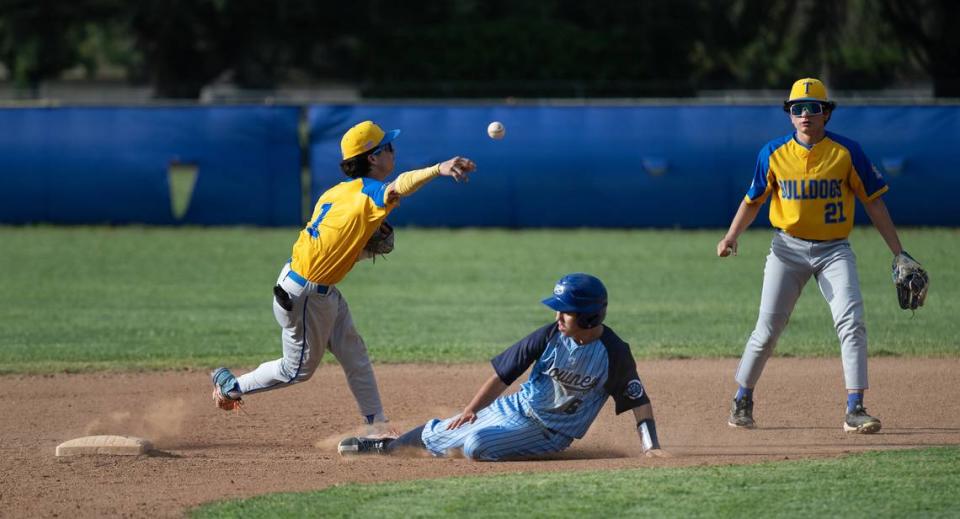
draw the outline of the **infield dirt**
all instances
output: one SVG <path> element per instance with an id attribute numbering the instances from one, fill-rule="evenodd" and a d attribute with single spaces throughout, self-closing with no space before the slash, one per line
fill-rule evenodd
<path id="1" fill-rule="evenodd" d="M 297 386 L 249 397 L 244 413 L 223 412 L 213 406 L 208 373 L 200 371 L 106 374 L 68 374 L 0 377 L 0 508 L 11 517 L 182 516 L 188 508 L 205 502 L 277 492 L 319 489 L 338 483 L 434 478 L 514 472 L 554 471 L 726 464 L 833 456 L 861 450 L 960 444 L 960 387 L 956 383 L 960 359 L 870 359 L 871 388 L 865 401 L 869 412 L 883 420 L 883 430 L 877 435 L 850 435 L 841 431 L 845 400 L 840 359 L 771 359 L 757 389 L 756 430 L 733 430 L 725 424 L 734 385 L 735 359 L 642 361 L 638 368 L 652 399 L 664 448 L 675 455 L 669 459 L 641 458 L 631 414 L 615 416 L 609 402 L 585 438 L 552 460 L 478 464 L 464 459 L 338 457 L 335 444 L 341 437 L 362 432 L 356 408 L 338 365 L 324 365 L 311 380 Z M 491 372 L 489 365 L 377 365 L 377 373 L 386 408 L 395 428 L 402 431 L 432 418 L 456 414 Z M 102 456 L 55 458 L 55 446 L 65 440 L 91 434 L 135 435 L 151 439 L 157 448 L 150 456 L 128 457 Z"/>

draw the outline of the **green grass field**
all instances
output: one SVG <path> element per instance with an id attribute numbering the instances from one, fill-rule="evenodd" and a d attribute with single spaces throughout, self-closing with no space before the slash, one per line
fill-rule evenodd
<path id="1" fill-rule="evenodd" d="M 386 259 L 361 263 L 339 287 L 349 301 L 356 322 L 376 362 L 453 362 L 485 360 L 553 316 L 540 302 L 563 273 L 591 271 L 605 280 L 611 296 L 608 323 L 631 344 L 636 357 L 738 357 L 756 318 L 763 264 L 771 231 L 751 231 L 742 238 L 739 257 L 721 260 L 713 252 L 722 231 L 584 230 L 399 230 L 396 251 Z M 226 228 L 0 227 L 0 373 L 150 369 L 253 365 L 280 355 L 278 330 L 271 311 L 271 288 L 296 236 L 297 229 Z M 563 474 L 518 475 L 370 486 L 345 485 L 310 494 L 281 494 L 203 507 L 197 516 L 358 516 L 598 516 L 638 514 L 653 516 L 956 516 L 960 513 L 954 491 L 960 484 L 960 449 L 950 448 L 919 451 L 872 453 L 836 460 L 729 467 L 708 467 Z M 874 230 L 858 229 L 851 238 L 858 256 L 873 355 L 957 356 L 957 298 L 960 276 L 950 265 L 960 250 L 957 230 L 901 229 L 904 244 L 931 272 L 932 286 L 927 305 L 914 315 L 898 308 L 890 278 L 890 255 Z M 839 351 L 827 307 L 812 282 L 804 293 L 777 351 L 780 356 L 837 356 Z M 547 503 L 529 495 L 561 496 Z"/>
<path id="2" fill-rule="evenodd" d="M 405 482 L 376 485 L 342 485 L 311 493 L 266 495 L 245 500 L 208 505 L 192 511 L 197 518 L 256 517 L 340 517 L 363 518 L 405 517 L 720 517 L 955 517 L 960 515 L 960 501 L 955 490 L 960 486 L 960 448 L 934 448 L 930 449 L 863 453 L 839 459 L 772 463 L 744 466 L 720 466 L 565 473 L 531 474 Z"/>
<path id="3" fill-rule="evenodd" d="M 600 276 L 608 286 L 611 300 L 607 323 L 632 345 L 636 357 L 738 357 L 756 319 L 763 265 L 771 231 L 752 230 L 742 238 L 739 258 L 717 259 L 713 250 L 723 231 L 589 230 L 441 230 L 399 229 L 396 251 L 385 259 L 361 263 L 339 287 L 349 302 L 356 322 L 376 362 L 451 362 L 484 361 L 553 316 L 538 300 L 549 295 L 555 280 L 569 271 L 586 271 Z M 253 365 L 279 355 L 279 334 L 271 310 L 271 286 L 295 239 L 297 229 L 89 227 L 0 227 L 0 372 L 32 372 L 147 369 Z M 931 271 L 932 286 L 927 305 L 915 314 L 898 309 L 890 276 L 890 255 L 875 230 L 857 229 L 851 239 L 858 256 L 872 355 L 958 356 L 956 323 L 960 275 L 950 264 L 960 253 L 958 230 L 930 229 L 900 230 L 905 246 Z M 780 356 L 835 356 L 839 350 L 827 306 L 813 282 L 809 283 L 777 350 Z"/>

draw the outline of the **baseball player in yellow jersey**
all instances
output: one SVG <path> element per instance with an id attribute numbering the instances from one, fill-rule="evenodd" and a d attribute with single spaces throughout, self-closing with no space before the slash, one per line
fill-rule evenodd
<path id="1" fill-rule="evenodd" d="M 219 408 L 234 409 L 240 405 L 242 396 L 289 386 L 309 379 L 318 367 L 325 349 L 329 349 L 341 365 L 364 420 L 369 424 L 386 421 L 373 369 L 363 340 L 355 328 L 347 303 L 336 286 L 364 256 L 364 245 L 402 198 L 410 195 L 438 175 L 465 182 L 476 165 L 468 158 L 456 157 L 427 168 L 402 173 L 392 183 L 384 181 L 394 170 L 394 142 L 401 130 L 385 132 L 372 121 L 364 121 L 348 129 L 341 141 L 342 158 L 341 170 L 352 179 L 332 187 L 320 196 L 312 215 L 293 246 L 291 259 L 282 267 L 274 291 L 273 312 L 282 329 L 283 357 L 262 364 L 253 371 L 236 377 L 226 368 L 219 368 L 211 374 L 214 386 L 213 397 Z"/>
<path id="2" fill-rule="evenodd" d="M 836 105 L 828 99 L 826 87 L 818 79 L 806 78 L 795 81 L 784 107 L 795 129 L 794 133 L 772 140 L 761 149 L 752 183 L 727 232 L 717 245 L 717 256 L 726 257 L 737 252 L 737 238 L 754 220 L 764 202 L 770 197 L 770 221 L 776 230 L 766 262 L 759 314 L 755 328 L 747 342 L 735 378 L 740 386 L 733 403 L 728 425 L 745 428 L 753 427 L 753 391 L 762 371 L 790 317 L 802 289 L 811 276 L 815 278 L 822 294 L 829 304 L 841 346 L 843 369 L 847 392 L 847 406 L 843 429 L 848 432 L 875 433 L 881 429 L 881 421 L 867 414 L 863 404 L 863 392 L 868 388 L 867 369 L 867 338 L 864 320 L 864 308 L 854 256 L 847 238 L 853 226 L 855 196 L 860 199 L 873 223 L 894 255 L 905 255 L 893 222 L 881 197 L 889 188 L 856 141 L 824 130 Z"/>

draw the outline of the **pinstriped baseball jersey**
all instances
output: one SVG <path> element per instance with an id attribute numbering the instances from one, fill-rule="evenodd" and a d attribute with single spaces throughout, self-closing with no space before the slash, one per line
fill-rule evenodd
<path id="1" fill-rule="evenodd" d="M 388 183 L 364 177 L 341 183 L 324 192 L 317 202 L 309 223 L 301 232 L 293 248 L 291 269 L 311 282 L 324 285 L 333 285 L 340 282 L 352 269 L 366 242 L 390 212 L 397 206 L 393 203 L 386 205 L 384 196 Z"/>
<path id="2" fill-rule="evenodd" d="M 887 191 L 888 187 L 880 174 L 873 166 L 857 142 L 832 132 L 826 132 L 825 138 L 808 149 L 797 141 L 792 134 L 772 140 L 762 148 L 759 154 L 753 181 L 745 197 L 747 204 L 762 203 L 769 195 L 773 194 L 769 211 L 771 224 L 798 238 L 814 240 L 829 240 L 846 238 L 852 229 L 854 217 L 854 194 L 863 202 L 875 199 Z"/>
<path id="3" fill-rule="evenodd" d="M 628 346 L 607 326 L 598 340 L 582 345 L 558 332 L 557 322 L 554 322 L 537 330 L 493 359 L 492 364 L 497 374 L 505 384 L 510 385 L 533 364 L 529 379 L 522 385 L 518 395 L 523 412 L 542 423 L 546 428 L 572 438 L 582 438 L 598 414 L 608 396 L 613 396 L 618 414 L 650 402 L 637 374 L 636 365 Z"/>

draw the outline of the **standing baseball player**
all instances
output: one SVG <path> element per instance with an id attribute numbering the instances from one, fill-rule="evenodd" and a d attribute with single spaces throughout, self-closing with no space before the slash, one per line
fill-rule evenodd
<path id="1" fill-rule="evenodd" d="M 229 410 L 239 407 L 243 396 L 285 387 L 308 380 L 318 367 L 325 349 L 329 349 L 341 365 L 364 420 L 369 424 L 386 421 L 373 369 L 363 340 L 355 328 L 347 303 L 336 286 L 350 271 L 357 261 L 380 249 L 369 247 L 368 240 L 384 231 L 393 232 L 385 220 L 401 198 L 410 195 L 438 175 L 465 181 L 468 174 L 475 170 L 475 164 L 467 158 L 456 157 L 427 168 L 402 173 L 391 183 L 384 181 L 393 171 L 395 162 L 393 142 L 401 130 L 386 132 L 371 121 L 364 121 L 348 129 L 341 141 L 342 158 L 341 169 L 351 179 L 332 187 L 320 196 L 312 215 L 293 246 L 291 259 L 281 269 L 274 291 L 273 307 L 275 318 L 281 327 L 282 357 L 262 364 L 253 371 L 236 377 L 227 369 L 221 367 L 212 373 L 213 397 L 218 407 Z"/>
<path id="2" fill-rule="evenodd" d="M 764 367 L 785 327 L 806 282 L 814 276 L 823 296 L 829 304 L 840 343 L 847 396 L 844 431 L 873 434 L 881 429 L 881 421 L 867 413 L 863 403 L 863 393 L 868 388 L 867 367 L 867 337 L 864 319 L 864 304 L 860 289 L 854 254 L 847 239 L 853 225 L 856 194 L 896 260 L 909 258 L 902 248 L 897 232 L 881 196 L 889 188 L 856 141 L 824 130 L 836 106 L 828 97 L 826 87 L 818 79 L 806 78 L 795 82 L 783 107 L 795 129 L 794 133 L 770 141 L 760 151 L 752 183 L 727 232 L 717 245 L 717 256 L 724 257 L 737 253 L 737 238 L 754 220 L 763 203 L 771 197 L 769 220 L 776 229 L 766 262 L 758 321 L 747 342 L 735 377 L 739 387 L 733 402 L 729 426 L 745 428 L 753 427 L 753 391 Z"/>
<path id="3" fill-rule="evenodd" d="M 434 419 L 396 438 L 349 437 L 341 441 L 338 448 L 341 455 L 376 453 L 391 454 L 404 449 L 424 449 L 435 456 L 443 456 L 450 452 L 459 452 L 471 459 L 489 461 L 534 457 L 562 451 L 585 434 L 609 396 L 614 398 L 618 415 L 632 409 L 643 452 L 649 456 L 665 456 L 659 444 L 650 401 L 637 374 L 636 366 L 628 345 L 611 329 L 603 325 L 607 306 L 607 292 L 602 282 L 591 275 L 576 273 L 562 277 L 554 288 L 553 295 L 541 301 L 556 312 L 555 321 L 535 331 L 491 360 L 494 371 L 462 413 L 446 420 Z M 505 396 L 499 396 L 532 365 L 533 370 L 518 392 Z"/>

